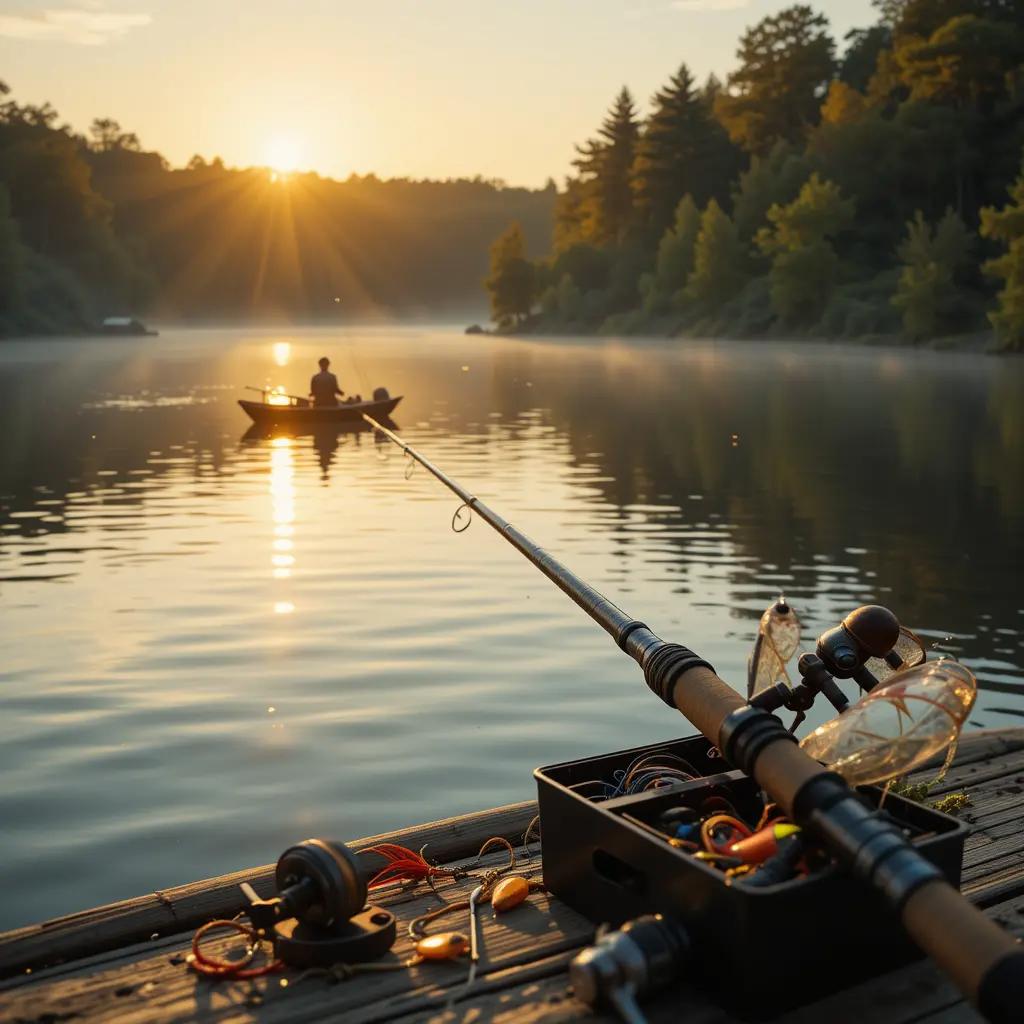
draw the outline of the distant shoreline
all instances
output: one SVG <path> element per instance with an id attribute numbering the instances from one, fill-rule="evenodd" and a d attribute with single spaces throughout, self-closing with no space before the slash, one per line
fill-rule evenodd
<path id="1" fill-rule="evenodd" d="M 480 332 L 465 332 L 508 338 L 530 338 L 540 340 L 547 338 L 573 338 L 598 340 L 627 339 L 670 341 L 707 341 L 765 343 L 777 342 L 874 348 L 889 348 L 913 351 L 955 352 L 982 355 L 1012 355 L 1021 354 L 999 348 L 993 331 L 978 331 L 938 337 L 915 343 L 898 334 L 871 334 L 856 336 L 825 336 L 781 333 L 754 334 L 750 335 L 720 334 L 688 330 L 661 334 L 654 332 L 631 332 L 607 330 L 575 330 L 553 329 L 546 325 L 532 324 L 510 330 L 486 329 Z"/>

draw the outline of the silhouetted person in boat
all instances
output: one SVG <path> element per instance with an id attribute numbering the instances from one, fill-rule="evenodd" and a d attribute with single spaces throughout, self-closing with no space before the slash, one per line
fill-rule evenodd
<path id="1" fill-rule="evenodd" d="M 330 363 L 328 357 L 322 357 L 319 361 L 320 372 L 312 377 L 310 387 L 310 396 L 314 401 L 314 406 L 334 406 L 338 404 L 336 396 L 343 396 L 344 392 L 340 389 L 337 378 L 334 373 L 328 372 Z"/>

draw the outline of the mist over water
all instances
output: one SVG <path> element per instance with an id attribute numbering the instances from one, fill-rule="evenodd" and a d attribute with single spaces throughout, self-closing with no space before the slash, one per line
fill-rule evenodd
<path id="1" fill-rule="evenodd" d="M 345 389 L 367 394 L 379 383 L 406 397 L 394 415 L 401 433 L 474 492 L 661 635 L 693 646 L 740 688 L 760 611 L 783 591 L 805 621 L 805 642 L 868 600 L 890 605 L 906 624 L 967 663 L 982 681 L 972 727 L 1021 725 L 1024 696 L 1024 361 L 800 344 L 564 342 L 466 338 L 453 329 L 170 330 L 151 340 L 21 341 L 0 346 L 0 817 L 4 835 L 2 929 L 274 859 L 287 845 L 313 834 L 347 839 L 532 796 L 534 766 L 693 732 L 648 692 L 638 671 L 593 623 L 479 520 L 459 536 L 448 527 L 458 502 L 426 474 L 368 433 L 253 438 L 237 402 L 244 384 L 274 383 L 304 394 L 317 357 L 328 353 Z"/>

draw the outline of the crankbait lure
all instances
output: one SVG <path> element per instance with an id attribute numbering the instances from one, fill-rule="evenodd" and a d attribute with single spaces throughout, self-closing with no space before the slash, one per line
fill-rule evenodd
<path id="1" fill-rule="evenodd" d="M 790 682 L 785 665 L 796 652 L 800 641 L 800 622 L 795 612 L 781 595 L 763 614 L 760 619 L 757 638 L 748 662 L 748 680 L 747 697 L 751 697 L 781 681 Z"/>

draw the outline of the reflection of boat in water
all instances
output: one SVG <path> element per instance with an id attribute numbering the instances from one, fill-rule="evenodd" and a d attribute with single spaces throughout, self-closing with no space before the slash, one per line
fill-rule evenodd
<path id="1" fill-rule="evenodd" d="M 240 442 L 247 444 L 260 441 L 273 441 L 280 438 L 311 438 L 323 475 L 327 477 L 341 438 L 354 435 L 358 444 L 360 435 L 374 430 L 365 421 L 361 420 L 322 423 L 297 421 L 286 423 L 254 422 L 241 437 Z M 398 430 L 398 425 L 382 414 L 377 421 L 389 429 Z M 386 446 L 388 441 L 379 435 L 375 435 L 377 442 Z"/>
<path id="2" fill-rule="evenodd" d="M 244 442 L 263 440 L 270 440 L 281 437 L 295 438 L 313 436 L 314 442 L 318 442 L 323 438 L 336 438 L 342 435 L 361 434 L 373 430 L 363 419 L 331 422 L 293 420 L 281 422 L 263 421 L 256 421 L 245 431 L 240 440 Z M 381 424 L 389 429 L 398 430 L 397 424 L 384 414 L 376 417 Z"/>
<path id="3" fill-rule="evenodd" d="M 290 404 L 277 404 L 272 401 L 249 401 L 241 398 L 238 403 L 257 425 L 268 427 L 304 428 L 308 430 L 320 426 L 347 424 L 366 426 L 361 414 L 366 413 L 377 419 L 389 417 L 401 400 L 402 396 L 390 397 L 384 392 L 385 397 L 375 399 L 370 401 L 342 403 L 334 406 L 314 406 L 308 403 L 301 404 L 293 399 Z"/>

